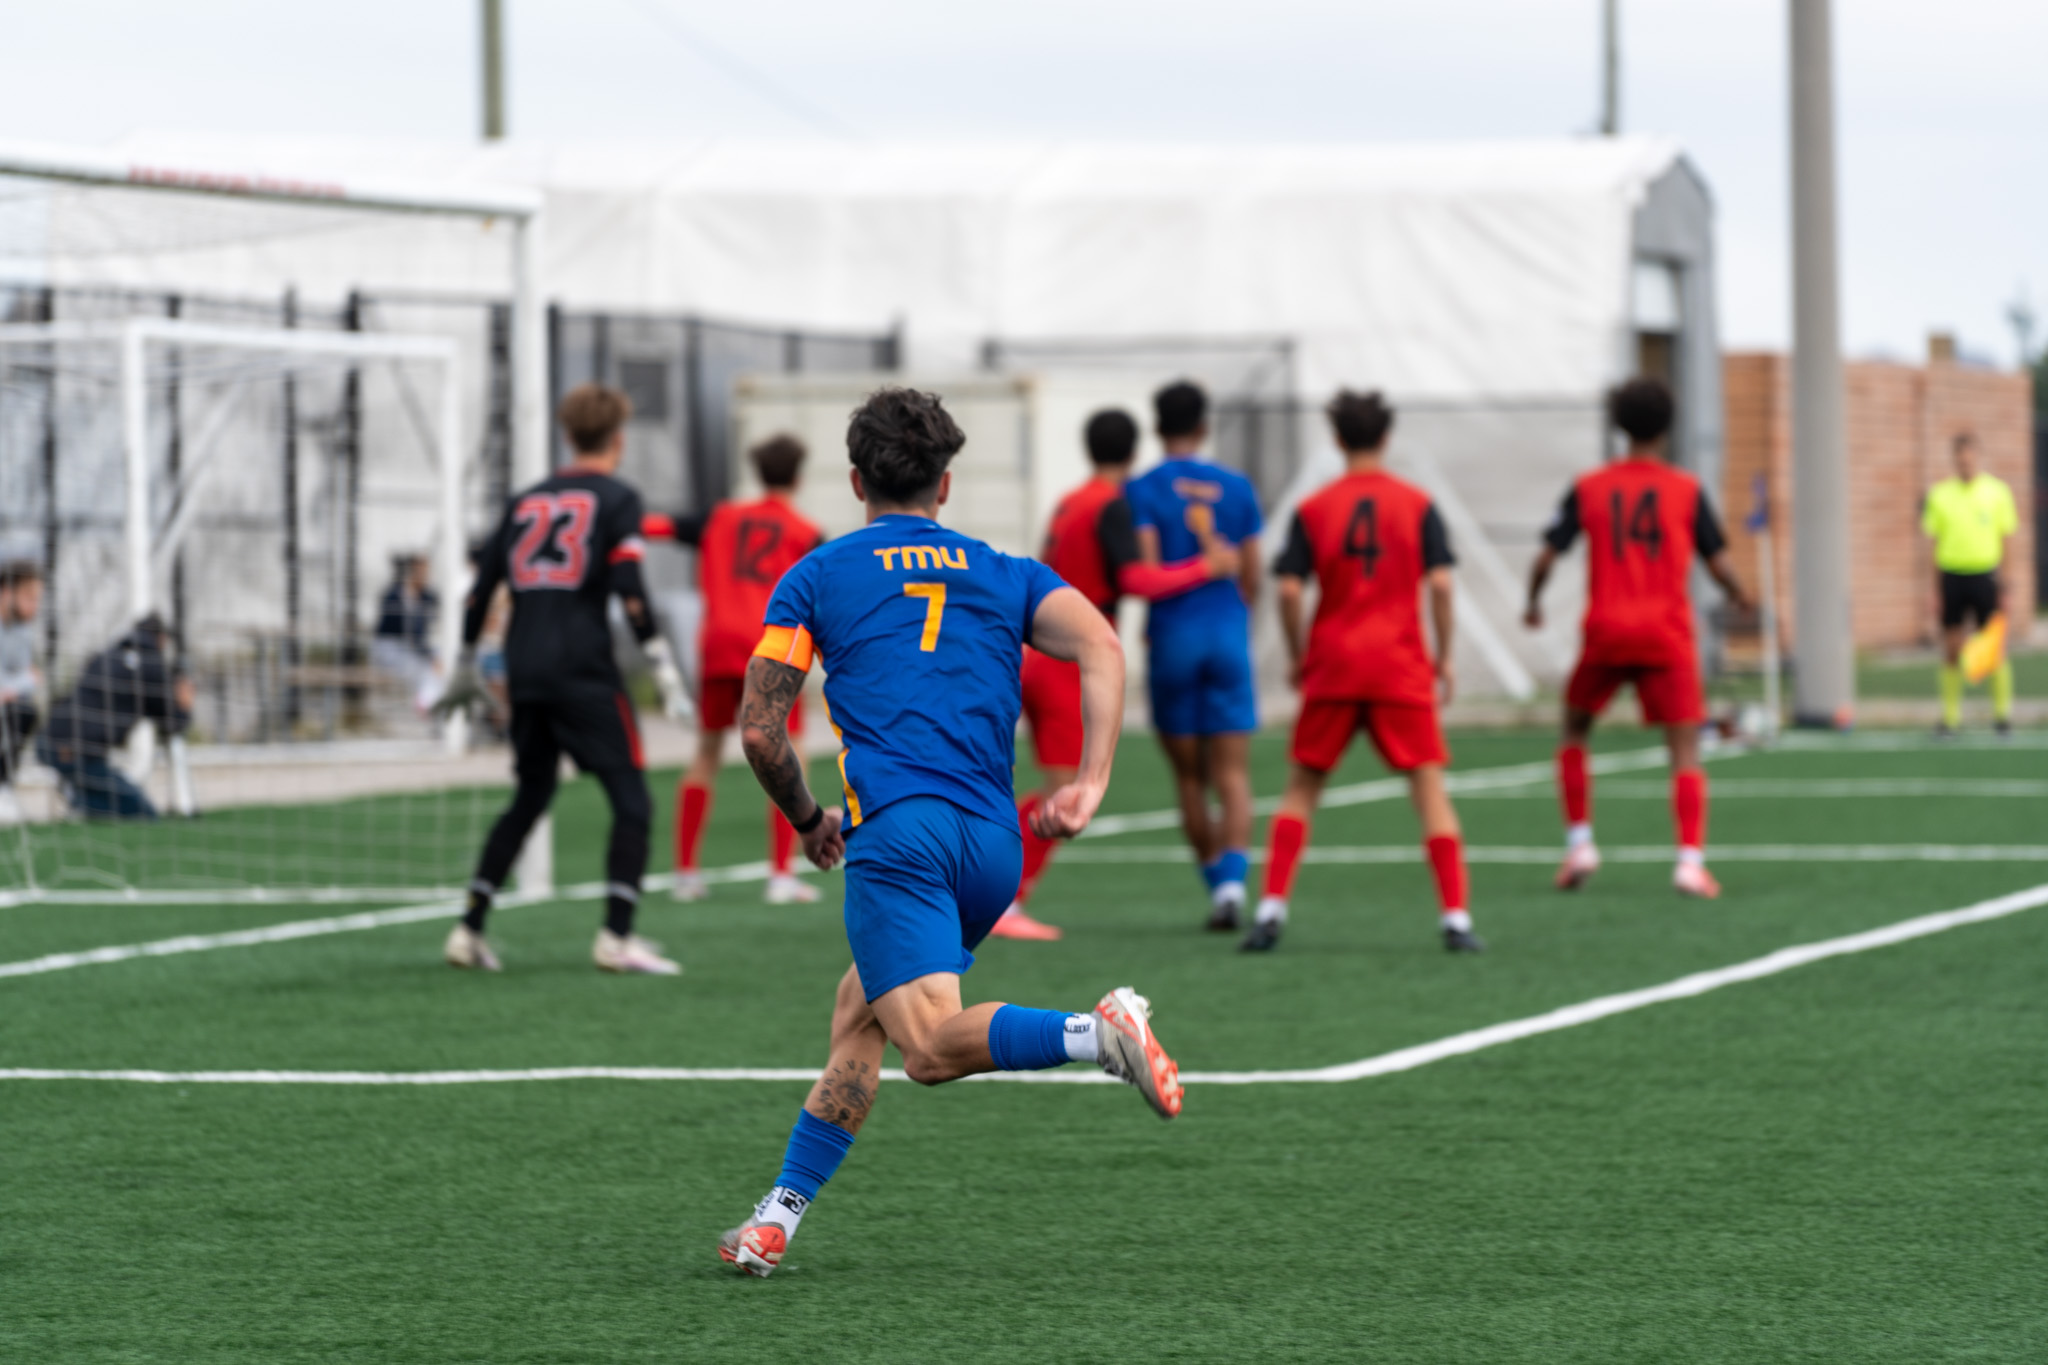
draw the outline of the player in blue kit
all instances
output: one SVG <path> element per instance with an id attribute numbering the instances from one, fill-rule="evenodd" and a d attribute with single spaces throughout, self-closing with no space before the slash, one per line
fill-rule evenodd
<path id="1" fill-rule="evenodd" d="M 1244 903 L 1252 813 L 1248 741 L 1258 722 L 1250 643 L 1250 604 L 1256 600 L 1260 562 L 1256 543 L 1263 524 L 1255 489 L 1243 475 L 1201 458 L 1208 435 L 1206 394 L 1191 382 L 1177 381 L 1154 395 L 1157 432 L 1165 448 L 1166 461 L 1125 485 L 1143 559 L 1154 564 L 1199 556 L 1218 538 L 1240 549 L 1241 567 L 1237 581 L 1220 580 L 1151 604 L 1148 622 L 1150 704 L 1154 728 L 1174 770 L 1183 827 L 1212 898 L 1208 929 L 1225 933 L 1237 928 Z M 1209 794 L 1213 790 L 1221 807 L 1220 819 L 1211 814 Z"/>
<path id="2" fill-rule="evenodd" d="M 848 1151 L 874 1100 L 885 1044 L 896 1044 L 910 1079 L 930 1085 L 993 1070 L 1038 1070 L 1083 1060 L 1136 1087 L 1164 1119 L 1182 1108 L 1177 1068 L 1150 1033 L 1150 1004 L 1127 986 L 1111 991 L 1087 1014 L 992 1003 L 963 1008 L 959 978 L 1017 888 L 1022 854 L 1012 781 L 1023 645 L 1080 665 L 1084 736 L 1077 777 L 1041 803 L 1033 825 L 1044 838 L 1071 836 L 1086 827 L 1105 792 L 1121 721 L 1124 663 L 1115 631 L 1096 607 L 1039 561 L 1002 554 L 935 522 L 951 488 L 947 466 L 966 439 L 934 395 L 888 387 L 855 412 L 848 435 L 853 491 L 867 506 L 867 527 L 814 550 L 784 575 L 767 608 L 764 635 L 747 669 L 741 714 L 744 748 L 760 783 L 801 836 L 806 855 L 821 869 L 846 861 L 845 923 L 855 963 L 838 985 L 828 1062 L 797 1117 L 778 1180 L 747 1221 L 721 1238 L 720 1258 L 760 1277 L 775 1270 L 809 1205 Z M 844 809 L 825 809 L 812 796 L 785 726 L 812 661 L 825 664 L 828 716 L 840 738 Z"/>

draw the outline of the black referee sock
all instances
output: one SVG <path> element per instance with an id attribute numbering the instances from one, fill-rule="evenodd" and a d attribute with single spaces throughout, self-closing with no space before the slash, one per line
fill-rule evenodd
<path id="1" fill-rule="evenodd" d="M 494 890 L 477 881 L 469 889 L 466 909 L 462 919 L 463 924 L 474 932 L 481 934 L 485 927 L 486 919 L 492 907 Z"/>
<path id="2" fill-rule="evenodd" d="M 632 935 L 639 897 L 638 889 L 614 882 L 607 885 L 605 929 L 623 938 Z"/>

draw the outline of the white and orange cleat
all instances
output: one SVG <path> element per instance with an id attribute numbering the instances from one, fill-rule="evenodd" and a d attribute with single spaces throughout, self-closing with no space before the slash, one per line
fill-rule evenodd
<path id="1" fill-rule="evenodd" d="M 766 1279 L 778 1267 L 787 1249 L 789 1238 L 783 1225 L 750 1218 L 745 1224 L 729 1230 L 722 1236 L 719 1247 L 720 1260 L 737 1265 L 745 1274 Z"/>
<path id="2" fill-rule="evenodd" d="M 779 873 L 770 876 L 764 890 L 764 902 L 771 905 L 807 904 L 819 901 L 822 893 L 817 887 L 804 881 L 793 873 Z"/>
<path id="3" fill-rule="evenodd" d="M 1020 903 L 1013 902 L 989 931 L 992 937 L 1029 941 L 1059 941 L 1063 936 L 1063 931 L 1059 928 L 1037 920 L 1026 912 Z"/>
<path id="4" fill-rule="evenodd" d="M 1566 855 L 1555 876 L 1555 885 L 1558 890 L 1571 891 L 1580 889 L 1600 868 L 1601 860 L 1596 846 L 1589 841 L 1568 848 Z"/>
<path id="5" fill-rule="evenodd" d="M 1673 886 L 1682 895 L 1709 900 L 1717 899 L 1721 894 L 1721 886 L 1701 860 L 1681 859 L 1675 867 L 1673 875 Z"/>
<path id="6" fill-rule="evenodd" d="M 593 947 L 593 961 L 601 970 L 622 974 L 642 974 L 668 976 L 680 975 L 683 969 L 679 964 L 663 955 L 660 945 L 637 935 L 620 935 L 601 927 Z"/>
<path id="7" fill-rule="evenodd" d="M 1138 1089 L 1161 1119 L 1173 1119 L 1182 1110 L 1183 1094 L 1176 1063 L 1160 1046 L 1150 1028 L 1151 1003 L 1127 986 L 1107 993 L 1093 1010 L 1097 1020 L 1098 1063 L 1106 1073 Z"/>
<path id="8" fill-rule="evenodd" d="M 449 965 L 457 968 L 495 972 L 501 971 L 501 965 L 484 936 L 458 921 L 451 931 L 444 945 L 444 959 Z"/>

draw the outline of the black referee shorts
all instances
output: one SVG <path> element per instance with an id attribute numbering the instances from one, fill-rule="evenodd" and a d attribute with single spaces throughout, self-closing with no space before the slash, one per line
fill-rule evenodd
<path id="1" fill-rule="evenodd" d="M 510 733 L 519 775 L 552 776 L 565 752 L 582 772 L 598 776 L 630 770 L 638 773 L 644 767 L 640 740 L 631 702 L 623 691 L 595 688 L 558 694 L 543 700 L 513 700 Z"/>
<path id="2" fill-rule="evenodd" d="M 1944 629 L 1957 629 L 1964 626 L 1967 618 L 1974 618 L 1975 626 L 1982 627 L 2000 608 L 2000 589 L 1996 573 L 1953 573 L 1943 570 L 1940 575 L 1941 609 L 1941 623 Z"/>

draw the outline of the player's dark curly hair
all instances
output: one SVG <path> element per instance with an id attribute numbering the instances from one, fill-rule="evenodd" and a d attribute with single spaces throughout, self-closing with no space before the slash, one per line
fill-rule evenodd
<path id="1" fill-rule="evenodd" d="M 1365 452 L 1378 449 L 1384 441 L 1394 422 L 1394 410 L 1386 404 L 1378 390 L 1363 394 L 1342 388 L 1328 404 L 1325 411 L 1331 423 L 1339 446 L 1347 452 Z"/>
<path id="2" fill-rule="evenodd" d="M 869 496 L 893 504 L 920 504 L 927 500 L 967 438 L 935 394 L 891 385 L 875 392 L 852 415 L 847 438 L 850 461 L 860 472 Z"/>
<path id="3" fill-rule="evenodd" d="M 1100 466 L 1116 466 L 1130 463 L 1134 457 L 1139 435 L 1136 422 L 1129 414 L 1119 409 L 1105 409 L 1092 415 L 1085 426 L 1085 441 L 1091 463 Z"/>
<path id="4" fill-rule="evenodd" d="M 1620 384 L 1608 393 L 1607 406 L 1610 421 L 1637 445 L 1646 445 L 1664 436 L 1672 426 L 1676 405 L 1670 390 L 1662 381 L 1648 377 L 1637 377 Z"/>
<path id="5" fill-rule="evenodd" d="M 757 444 L 748 452 L 764 486 L 771 489 L 787 489 L 794 486 L 807 455 L 806 447 L 800 439 L 788 433 L 779 433 Z"/>
<path id="6" fill-rule="evenodd" d="M 1208 404 L 1207 394 L 1190 380 L 1178 380 L 1158 390 L 1153 399 L 1157 433 L 1163 440 L 1196 435 L 1206 424 Z"/>

